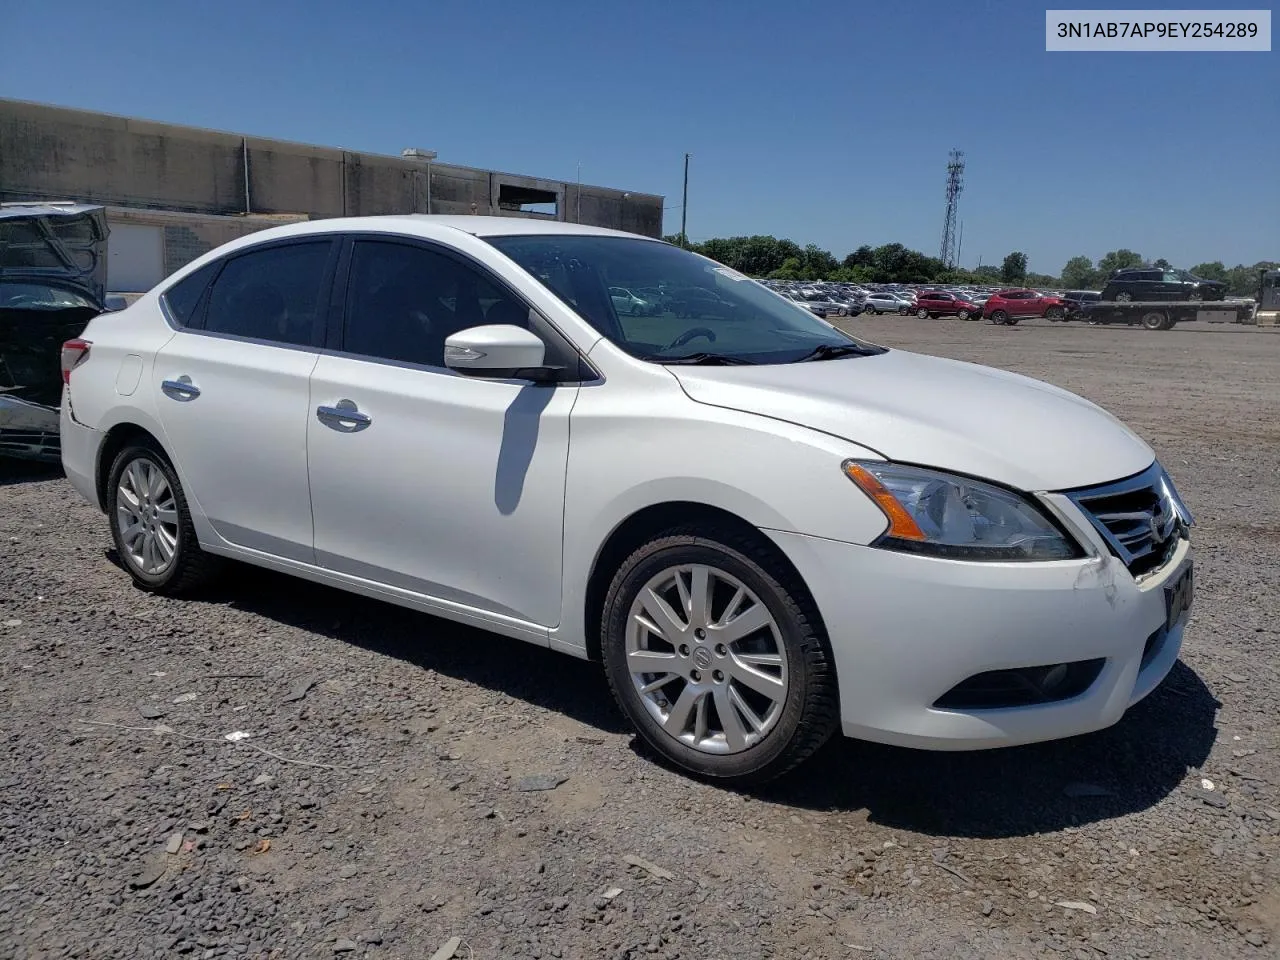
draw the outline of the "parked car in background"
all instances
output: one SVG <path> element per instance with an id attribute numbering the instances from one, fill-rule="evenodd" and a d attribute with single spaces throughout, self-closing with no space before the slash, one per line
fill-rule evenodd
<path id="1" fill-rule="evenodd" d="M 833 317 L 846 317 L 849 312 L 847 305 L 832 299 L 830 295 L 820 291 L 810 290 L 802 290 L 799 295 L 816 315 L 826 318 Z"/>
<path id="2" fill-rule="evenodd" d="M 58 362 L 63 342 L 78 336 L 92 318 L 104 311 L 108 230 L 103 207 L 68 203 L 0 203 L 0 454 L 30 459 L 57 461 L 59 454 L 59 413 L 63 384 Z"/>
<path id="3" fill-rule="evenodd" d="M 621 287 L 610 287 L 610 293 L 615 309 L 621 314 L 636 316 L 647 316 L 658 312 L 657 305 L 629 290 Z"/>
<path id="4" fill-rule="evenodd" d="M 992 294 L 983 307 L 982 315 L 996 324 L 1014 325 L 1021 319 L 1031 317 L 1045 317 L 1052 320 L 1064 320 L 1066 313 L 1066 303 L 1062 298 L 1044 295 L 1035 290 L 1025 289 L 1005 289 Z"/>
<path id="5" fill-rule="evenodd" d="M 922 291 L 916 298 L 916 316 L 923 318 L 937 318 L 943 316 L 954 316 L 962 320 L 981 316 L 982 310 L 977 304 L 956 294 L 939 291 Z"/>
<path id="6" fill-rule="evenodd" d="M 896 313 L 905 315 L 912 305 L 905 299 L 895 294 L 883 291 L 869 293 L 863 303 L 863 312 L 872 313 L 878 315 L 886 313 Z"/>
<path id="7" fill-rule="evenodd" d="M 1149 445 L 1100 408 L 1061 389 L 1007 372 L 865 344 L 703 258 L 664 242 L 576 224 L 477 216 L 322 219 L 265 230 L 206 253 L 121 312 L 97 317 L 63 348 L 62 463 L 72 486 L 105 514 L 121 567 L 140 589 L 173 595 L 194 591 L 228 557 L 602 662 L 618 706 L 650 747 L 683 770 L 720 783 L 754 783 L 784 774 L 837 733 L 927 749 L 984 749 L 1072 736 L 1108 727 L 1159 685 L 1177 661 L 1193 596 L 1190 516 Z M 618 317 L 608 290 L 625 283 L 679 290 L 692 317 Z M 545 668 L 549 685 L 587 675 Z"/>
<path id="8" fill-rule="evenodd" d="M 1226 297 L 1227 285 L 1221 282 L 1198 277 L 1184 270 L 1149 268 L 1144 267 L 1119 270 L 1112 274 L 1101 292 L 1101 301 L 1179 301 L 1184 302 L 1201 300 L 1210 301 L 1221 301 Z"/>

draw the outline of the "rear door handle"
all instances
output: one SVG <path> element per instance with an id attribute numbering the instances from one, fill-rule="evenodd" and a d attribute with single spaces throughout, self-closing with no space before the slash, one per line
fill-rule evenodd
<path id="1" fill-rule="evenodd" d="M 182 402 L 188 402 L 199 397 L 201 393 L 200 389 L 192 383 L 189 376 L 184 375 L 175 380 L 164 380 L 161 385 L 162 391 L 172 399 Z"/>
<path id="2" fill-rule="evenodd" d="M 317 417 L 323 424 L 341 432 L 355 432 L 367 428 L 372 422 L 372 418 L 359 411 L 355 403 L 348 399 L 343 399 L 331 406 L 320 405 L 316 411 Z"/>

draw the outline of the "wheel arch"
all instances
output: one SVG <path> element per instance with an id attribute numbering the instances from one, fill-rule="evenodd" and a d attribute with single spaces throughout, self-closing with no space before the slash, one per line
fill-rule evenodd
<path id="1" fill-rule="evenodd" d="M 600 661 L 602 657 L 601 619 L 608 587 L 621 564 L 642 544 L 672 529 L 691 527 L 707 529 L 708 533 L 727 529 L 751 539 L 775 558 L 808 594 L 808 588 L 795 565 L 781 548 L 761 529 L 732 511 L 701 502 L 685 500 L 673 500 L 649 505 L 634 511 L 615 526 L 597 550 L 587 582 L 583 610 L 583 632 L 588 660 Z M 810 608 L 817 610 L 811 593 L 807 598 Z"/>
<path id="2" fill-rule="evenodd" d="M 111 466 L 118 454 L 131 443 L 141 440 L 150 442 L 160 449 L 172 464 L 173 458 L 163 443 L 154 432 L 132 421 L 122 421 L 108 429 L 100 446 L 95 467 L 95 488 L 99 509 L 105 512 L 107 508 L 107 488 Z"/>

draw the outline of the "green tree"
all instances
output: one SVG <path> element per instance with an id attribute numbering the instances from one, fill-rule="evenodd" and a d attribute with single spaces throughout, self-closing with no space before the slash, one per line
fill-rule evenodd
<path id="1" fill-rule="evenodd" d="M 983 265 L 974 269 L 972 272 L 975 282 L 986 284 L 994 284 L 1001 282 L 1001 269 L 993 265 Z"/>
<path id="2" fill-rule="evenodd" d="M 1027 273 L 1027 255 L 1019 251 L 1015 251 L 1005 257 L 1001 267 L 1001 281 L 1005 283 L 1016 284 L 1025 282 Z"/>
<path id="3" fill-rule="evenodd" d="M 843 266 L 847 268 L 852 269 L 859 267 L 873 267 L 875 264 L 875 254 L 872 248 L 868 245 L 862 245 L 844 258 Z"/>
<path id="4" fill-rule="evenodd" d="M 825 279 L 840 266 L 839 261 L 828 251 L 822 249 L 812 243 L 805 246 L 801 254 L 801 259 L 803 266 L 804 279 L 815 280 Z"/>
<path id="5" fill-rule="evenodd" d="M 1172 269 L 1172 264 L 1167 260 L 1163 258 L 1159 258 L 1153 262 L 1152 267 L 1164 270 Z"/>
<path id="6" fill-rule="evenodd" d="M 1109 252 L 1098 261 L 1099 280 L 1104 283 L 1116 270 L 1143 266 L 1144 260 L 1140 254 L 1122 247 L 1118 250 Z"/>
<path id="7" fill-rule="evenodd" d="M 1190 269 L 1191 273 L 1205 279 L 1215 280 L 1224 282 L 1228 282 L 1228 271 L 1224 264 L 1220 261 L 1213 261 L 1200 264 Z"/>
<path id="8" fill-rule="evenodd" d="M 1061 273 L 1061 282 L 1064 288 L 1071 289 L 1091 289 L 1099 284 L 1099 275 L 1091 259 L 1085 256 L 1075 256 L 1068 260 Z"/>
<path id="9" fill-rule="evenodd" d="M 1061 286 L 1060 278 L 1051 275 L 1029 272 L 1023 281 L 1026 286 L 1037 288 L 1056 288 Z"/>
<path id="10" fill-rule="evenodd" d="M 1230 295 L 1256 297 L 1259 293 L 1260 281 L 1260 274 L 1264 271 L 1280 269 L 1280 262 L 1270 261 L 1261 261 L 1251 266 L 1238 265 L 1227 271 L 1228 291 Z"/>
<path id="11" fill-rule="evenodd" d="M 803 279 L 802 274 L 803 265 L 801 261 L 798 257 L 791 257 L 784 261 L 777 270 L 773 271 L 768 275 L 770 279 L 791 280 L 798 280 Z"/>

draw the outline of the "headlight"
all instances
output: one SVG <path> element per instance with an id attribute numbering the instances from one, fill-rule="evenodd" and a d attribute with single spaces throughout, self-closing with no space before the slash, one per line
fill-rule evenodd
<path id="1" fill-rule="evenodd" d="M 1036 561 L 1070 559 L 1082 556 L 1082 551 L 1027 499 L 1009 490 L 960 476 L 884 462 L 847 460 L 842 467 L 847 476 L 875 502 L 889 520 L 889 528 L 873 546 L 941 557 L 987 561 Z"/>

